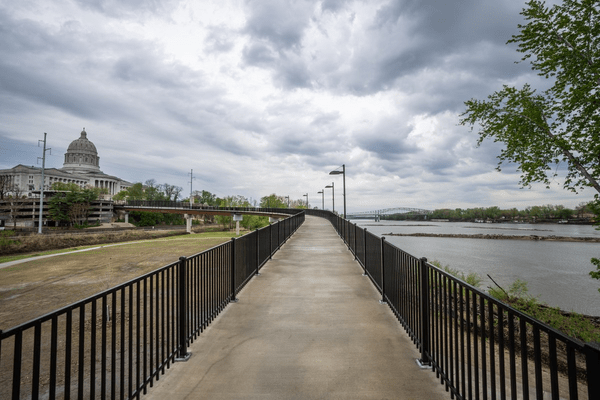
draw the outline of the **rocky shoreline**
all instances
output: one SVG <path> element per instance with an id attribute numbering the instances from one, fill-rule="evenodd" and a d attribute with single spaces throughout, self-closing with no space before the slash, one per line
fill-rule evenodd
<path id="1" fill-rule="evenodd" d="M 523 240 L 546 241 L 575 242 L 579 242 L 600 243 L 600 238 L 596 237 L 570 237 L 550 235 L 545 236 L 533 235 L 514 235 L 492 234 L 446 234 L 424 233 L 411 233 L 407 234 L 399 233 L 393 233 L 385 233 L 381 236 L 401 236 L 424 237 L 440 237 L 455 238 L 478 239 L 505 240 Z"/>

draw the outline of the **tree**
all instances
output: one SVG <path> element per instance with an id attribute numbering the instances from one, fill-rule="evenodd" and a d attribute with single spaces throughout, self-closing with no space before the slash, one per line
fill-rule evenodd
<path id="1" fill-rule="evenodd" d="M 260 203 L 260 207 L 265 208 L 287 208 L 287 203 L 283 200 L 285 200 L 285 198 L 281 196 L 277 196 L 276 194 L 270 194 L 272 195 L 262 197 Z"/>
<path id="2" fill-rule="evenodd" d="M 146 200 L 144 189 L 142 183 L 137 182 L 139 183 L 135 183 L 130 187 L 121 191 L 113 196 L 113 200 Z"/>
<path id="3" fill-rule="evenodd" d="M 17 225 L 17 219 L 21 212 L 21 208 L 23 203 L 24 193 L 18 184 L 13 184 L 15 185 L 10 186 L 9 192 L 13 194 L 8 197 L 6 204 L 8 213 L 13 223 L 13 229 L 17 230 L 16 229 Z"/>
<path id="4" fill-rule="evenodd" d="M 98 198 L 99 190 L 96 188 L 88 188 L 84 189 L 73 183 L 68 184 L 57 182 L 52 185 L 53 190 L 60 191 L 51 196 L 48 201 L 48 207 L 49 217 L 57 223 L 67 223 L 71 226 L 78 225 L 84 225 L 87 221 L 90 211 L 90 203 Z"/>
<path id="5" fill-rule="evenodd" d="M 472 99 L 466 102 L 466 110 L 461 116 L 461 124 L 470 125 L 472 129 L 477 125 L 479 130 L 479 145 L 486 137 L 506 145 L 499 156 L 498 170 L 505 161 L 517 163 L 521 174 L 521 186 L 529 186 L 534 182 L 542 182 L 548 187 L 557 174 L 557 167 L 561 164 L 566 164 L 566 173 L 563 188 L 575 192 L 590 186 L 596 190 L 595 199 L 596 205 L 600 205 L 600 112 L 600 11 L 600 3 L 596 0 L 566 0 L 549 8 L 540 0 L 530 0 L 521 13 L 528 23 L 518 26 L 520 33 L 512 37 L 507 43 L 517 43 L 519 52 L 523 53 L 522 61 L 528 60 L 539 75 L 548 79 L 551 85 L 549 89 L 538 92 L 526 83 L 521 90 L 505 85 L 503 89 L 490 95 L 487 100 Z M 592 259 L 594 263 L 600 273 L 600 260 Z"/>
<path id="6" fill-rule="evenodd" d="M 585 187 L 592 187 L 600 194 L 600 115 L 598 111 L 600 104 L 600 65 L 597 61 L 600 56 L 600 4 L 595 0 L 565 0 L 562 5 L 556 5 L 549 9 L 539 0 L 530 0 L 522 13 L 529 23 L 519 26 L 520 34 L 513 36 L 509 43 L 518 43 L 518 51 L 524 53 L 522 61 L 529 60 L 538 74 L 552 80 L 553 85 L 539 94 L 527 84 L 521 89 L 507 86 L 482 101 L 472 99 L 466 102 L 467 109 L 462 115 L 461 124 L 474 126 L 480 124 L 479 143 L 488 138 L 504 143 L 506 147 L 501 151 L 499 167 L 504 161 L 517 162 L 522 173 L 521 184 L 527 186 L 534 182 L 544 182 L 547 186 L 556 175 L 555 166 L 563 162 L 567 164 L 567 173 L 564 185 L 566 189 L 576 191 Z"/>
<path id="7" fill-rule="evenodd" d="M 183 191 L 183 188 L 175 185 L 171 185 L 166 183 L 162 185 L 161 186 L 162 190 L 165 196 L 165 199 L 171 201 L 177 201 L 181 192 Z"/>
<path id="8" fill-rule="evenodd" d="M 217 206 L 218 204 L 216 195 L 211 193 L 211 192 L 204 190 L 200 191 L 194 191 L 193 195 L 194 199 L 195 202 L 203 205 L 210 206 Z"/>
<path id="9" fill-rule="evenodd" d="M 8 195 L 12 190 L 13 192 L 13 177 L 9 175 L 0 175 L 0 200 L 4 200 L 5 196 L 9 196 Z"/>

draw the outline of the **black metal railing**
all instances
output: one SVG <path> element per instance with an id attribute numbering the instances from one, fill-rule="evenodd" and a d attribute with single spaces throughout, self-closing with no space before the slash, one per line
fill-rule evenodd
<path id="1" fill-rule="evenodd" d="M 192 256 L 182 257 L 177 261 L 152 272 L 0 333 L 0 399 L 38 398 L 91 399 L 98 398 L 125 399 L 138 398 L 162 376 L 174 361 L 187 359 L 187 348 L 237 294 L 304 221 L 305 213 L 298 213 L 276 223 Z"/>
<path id="2" fill-rule="evenodd" d="M 388 304 L 421 353 L 420 363 L 425 366 L 429 365 L 454 399 L 500 399 L 558 398 L 600 400 L 600 345 L 593 343 L 584 343 L 568 336 L 529 316 L 499 301 L 480 290 L 428 263 L 426 259 L 414 257 L 364 229 L 327 211 L 307 210 L 307 214 L 328 218 L 382 296 L 382 301 Z"/>

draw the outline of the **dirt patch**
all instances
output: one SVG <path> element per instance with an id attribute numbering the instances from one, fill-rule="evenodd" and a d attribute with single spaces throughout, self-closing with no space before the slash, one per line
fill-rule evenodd
<path id="1" fill-rule="evenodd" d="M 179 256 L 189 256 L 229 240 L 221 237 L 204 237 L 196 235 L 158 239 L 146 242 L 117 246 L 103 247 L 85 252 L 66 254 L 48 258 L 34 260 L 0 269 L 0 329 L 5 330 L 12 327 L 117 285 L 178 260 Z"/>

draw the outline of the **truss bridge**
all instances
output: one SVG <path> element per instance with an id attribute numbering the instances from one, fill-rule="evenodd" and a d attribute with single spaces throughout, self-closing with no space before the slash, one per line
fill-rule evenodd
<path id="1" fill-rule="evenodd" d="M 433 212 L 429 210 L 424 209 L 407 207 L 395 207 L 393 208 L 389 208 L 370 211 L 348 213 L 347 219 L 371 219 L 380 220 L 381 216 L 388 215 L 400 214 L 404 214 L 421 215 L 426 216 Z"/>

